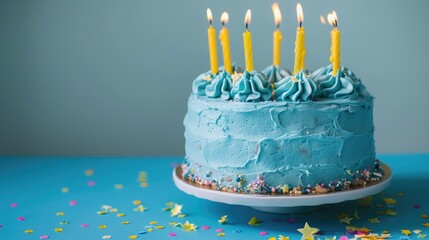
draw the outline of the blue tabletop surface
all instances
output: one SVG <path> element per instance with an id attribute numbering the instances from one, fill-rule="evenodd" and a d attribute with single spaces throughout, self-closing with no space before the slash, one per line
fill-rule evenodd
<path id="1" fill-rule="evenodd" d="M 296 230 L 303 227 L 306 222 L 312 227 L 320 228 L 320 232 L 314 237 L 322 239 L 345 236 L 353 238 L 345 232 L 348 224 L 339 222 L 339 216 L 346 214 L 352 219 L 350 224 L 358 228 L 367 228 L 379 234 L 386 230 L 390 232 L 392 239 L 421 239 L 429 235 L 429 218 L 424 217 L 429 214 L 429 199 L 427 183 L 429 185 L 429 154 L 419 155 L 380 155 L 380 159 L 391 167 L 393 174 L 392 184 L 386 191 L 373 197 L 370 206 L 354 201 L 332 205 L 311 213 L 287 215 L 263 213 L 248 207 L 227 205 L 204 200 L 185 194 L 176 188 L 171 177 L 174 166 L 182 160 L 181 158 L 0 158 L 0 240 L 33 239 L 170 239 L 278 239 L 280 235 L 287 236 L 291 239 L 301 239 L 302 235 Z M 163 211 L 169 201 L 183 205 L 182 212 L 186 216 L 178 217 L 170 217 L 170 211 Z M 180 225 L 173 226 L 172 223 L 183 223 L 187 221 L 198 226 L 197 231 L 185 232 Z M 252 226 L 247 223 L 253 216 L 262 221 L 258 226 Z M 220 225 L 218 221 L 222 215 L 228 215 L 226 224 Z M 407 236 L 400 230 L 410 230 L 411 235 Z M 104 205 L 107 214 L 100 214 Z M 412 231 L 421 230 L 420 234 Z"/>

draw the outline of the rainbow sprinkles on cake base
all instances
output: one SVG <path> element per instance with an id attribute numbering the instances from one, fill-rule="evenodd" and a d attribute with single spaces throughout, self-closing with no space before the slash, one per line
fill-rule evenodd
<path id="1" fill-rule="evenodd" d="M 246 30 L 243 34 L 245 48 L 246 66 L 245 71 L 241 73 L 238 67 L 233 65 L 232 70 L 216 69 L 202 74 L 194 80 L 191 95 L 188 100 L 188 110 L 184 120 L 186 157 L 182 167 L 182 179 L 220 191 L 255 194 L 286 194 L 290 195 L 319 194 L 347 190 L 355 186 L 364 186 L 369 182 L 381 181 L 384 175 L 375 156 L 373 113 L 373 97 L 368 92 L 361 81 L 348 69 L 340 66 L 339 32 L 337 28 L 337 18 L 329 15 L 328 19 L 333 23 L 331 54 L 331 65 L 319 69 L 310 74 L 305 73 L 305 34 L 302 25 L 302 10 L 298 6 L 298 26 L 295 47 L 295 65 L 293 75 L 279 65 L 279 60 L 262 73 L 253 70 L 253 60 L 251 56 L 251 38 L 248 29 L 250 18 L 246 23 Z"/>

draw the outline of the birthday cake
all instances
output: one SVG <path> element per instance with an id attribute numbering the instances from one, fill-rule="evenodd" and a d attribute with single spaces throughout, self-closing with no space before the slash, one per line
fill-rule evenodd
<path id="1" fill-rule="evenodd" d="M 212 64 L 211 71 L 199 75 L 193 82 L 191 95 L 188 100 L 188 110 L 184 119 L 186 159 L 182 166 L 182 177 L 188 181 L 221 191 L 256 194 L 319 194 L 347 190 L 356 186 L 366 186 L 368 182 L 382 180 L 382 171 L 375 156 L 373 113 L 373 98 L 359 78 L 348 69 L 339 66 L 339 34 L 335 24 L 331 59 L 332 64 L 310 73 L 304 68 L 304 58 L 305 54 L 303 29 L 300 22 L 297 34 L 294 74 L 275 64 L 266 68 L 261 72 L 253 71 L 250 32 L 246 31 L 243 35 L 245 47 L 246 63 L 245 72 L 235 65 L 227 71 Z M 338 40 L 334 39 L 334 34 L 338 34 Z"/>

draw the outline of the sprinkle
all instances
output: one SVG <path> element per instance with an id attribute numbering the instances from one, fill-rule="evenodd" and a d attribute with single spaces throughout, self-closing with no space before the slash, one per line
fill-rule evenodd
<path id="1" fill-rule="evenodd" d="M 61 192 L 66 193 L 70 192 L 69 191 L 69 188 L 65 187 L 64 186 L 61 190 Z"/>
<path id="2" fill-rule="evenodd" d="M 101 208 L 102 209 L 107 211 L 108 210 L 112 208 L 112 206 L 108 205 L 102 205 Z"/>
<path id="3" fill-rule="evenodd" d="M 75 206 L 77 203 L 78 202 L 74 200 L 70 200 L 72 201 L 69 201 L 69 205 L 71 206 Z"/>
<path id="4" fill-rule="evenodd" d="M 24 230 L 24 233 L 29 234 L 35 232 L 31 229 L 28 229 Z"/>
<path id="5" fill-rule="evenodd" d="M 421 206 L 420 204 L 414 204 L 413 207 L 414 208 L 418 209 L 422 207 Z"/>
<path id="6" fill-rule="evenodd" d="M 268 232 L 264 231 L 261 231 L 259 234 L 262 236 L 268 235 Z"/>
<path id="7" fill-rule="evenodd" d="M 90 225 L 88 224 L 84 224 L 86 223 L 79 225 L 83 228 L 86 228 Z"/>
<path id="8" fill-rule="evenodd" d="M 19 221 L 25 221 L 26 219 L 27 218 L 21 216 L 16 219 Z"/>
<path id="9" fill-rule="evenodd" d="M 377 219 L 379 218 L 372 218 L 367 220 L 371 223 L 377 223 L 381 222 Z"/>
<path id="10" fill-rule="evenodd" d="M 287 222 L 291 224 L 291 223 L 295 223 L 296 221 L 296 219 L 294 218 L 289 218 L 288 217 Z"/>
<path id="11" fill-rule="evenodd" d="M 99 229 L 106 229 L 108 227 L 105 225 L 99 225 Z"/>
<path id="12" fill-rule="evenodd" d="M 171 214 L 170 216 L 172 217 L 177 216 L 180 214 L 181 214 L 181 212 L 183 205 L 180 205 L 175 203 L 173 208 L 170 210 Z"/>
<path id="13" fill-rule="evenodd" d="M 100 215 L 104 215 L 108 213 L 105 211 L 98 211 L 97 214 Z"/>
<path id="14" fill-rule="evenodd" d="M 109 212 L 113 213 L 118 212 L 118 209 L 116 208 L 111 208 L 110 207 Z"/>
<path id="15" fill-rule="evenodd" d="M 289 237 L 281 235 L 280 234 L 278 240 L 289 240 Z"/>
<path id="16" fill-rule="evenodd" d="M 17 203 L 11 203 L 10 206 L 11 208 L 15 208 L 19 206 L 18 205 Z"/>
<path id="17" fill-rule="evenodd" d="M 40 239 L 48 239 L 49 237 L 49 235 L 42 235 L 41 234 Z"/>
<path id="18" fill-rule="evenodd" d="M 148 233 L 145 231 L 140 231 L 136 234 L 142 235 Z"/>
<path id="19" fill-rule="evenodd" d="M 148 187 L 148 183 L 146 182 L 142 182 L 141 184 L 140 182 L 140 186 L 143 188 L 144 188 Z"/>
<path id="20" fill-rule="evenodd" d="M 169 225 L 172 226 L 176 224 L 176 222 L 169 222 Z"/>
<path id="21" fill-rule="evenodd" d="M 60 224 L 63 225 L 69 224 L 69 222 L 67 221 L 60 221 Z"/>
<path id="22" fill-rule="evenodd" d="M 167 234 L 171 237 L 173 237 L 177 236 L 177 234 L 173 232 L 169 232 L 171 233 Z"/>
<path id="23" fill-rule="evenodd" d="M 102 239 L 110 239 L 113 237 L 110 235 L 104 235 L 103 234 Z"/>
<path id="24" fill-rule="evenodd" d="M 115 184 L 114 187 L 115 189 L 120 190 L 124 188 L 125 187 L 121 184 Z"/>
<path id="25" fill-rule="evenodd" d="M 148 233 L 149 232 L 153 232 L 155 230 L 151 227 L 150 227 L 146 229 Z"/>
<path id="26" fill-rule="evenodd" d="M 186 217 L 186 214 L 181 214 L 177 215 L 178 218 L 182 218 Z"/>
<path id="27" fill-rule="evenodd" d="M 3 226 L 3 224 L 0 224 L 0 228 L 4 227 Z"/>
<path id="28" fill-rule="evenodd" d="M 202 230 L 206 230 L 210 229 L 210 226 L 205 225 L 201 227 Z"/>
<path id="29" fill-rule="evenodd" d="M 221 224 L 226 224 L 227 222 L 227 216 L 229 215 L 223 215 L 220 220 L 217 221 Z"/>
<path id="30" fill-rule="evenodd" d="M 141 203 L 141 201 L 139 200 L 134 200 L 133 203 L 133 205 L 140 205 Z"/>
<path id="31" fill-rule="evenodd" d="M 57 232 L 63 232 L 63 228 L 55 228 L 54 231 Z"/>
<path id="32" fill-rule="evenodd" d="M 239 229 L 237 229 L 232 231 L 235 233 L 239 233 L 243 232 Z"/>
<path id="33" fill-rule="evenodd" d="M 142 205 L 137 206 L 134 210 L 134 211 L 143 212 L 148 209 L 146 208 Z"/>
<path id="34" fill-rule="evenodd" d="M 214 230 L 217 232 L 223 232 L 225 230 L 222 228 L 218 228 Z"/>
<path id="35" fill-rule="evenodd" d="M 139 237 L 136 235 L 131 235 L 127 238 L 132 239 L 136 239 Z"/>
<path id="36" fill-rule="evenodd" d="M 91 169 L 89 169 L 85 171 L 84 174 L 86 176 L 92 176 L 94 173 L 95 172 Z"/>
<path id="37" fill-rule="evenodd" d="M 219 232 L 221 233 L 217 233 L 217 236 L 222 237 L 226 235 L 224 232 Z"/>
<path id="38" fill-rule="evenodd" d="M 422 224 L 423 226 L 428 227 L 429 227 L 429 222 Z"/>
<path id="39" fill-rule="evenodd" d="M 392 198 L 383 198 L 384 203 L 387 205 L 396 205 L 397 202 L 398 201 Z"/>
<path id="40" fill-rule="evenodd" d="M 420 215 L 421 218 L 429 218 L 429 215 L 425 214 Z"/>
<path id="41" fill-rule="evenodd" d="M 92 187 L 96 185 L 96 182 L 94 181 L 88 181 L 87 184 L 87 186 Z"/>
<path id="42" fill-rule="evenodd" d="M 56 216 L 64 216 L 64 212 L 58 212 L 57 211 Z"/>
<path id="43" fill-rule="evenodd" d="M 165 227 L 161 225 L 157 226 L 154 227 L 157 229 L 164 229 Z"/>
<path id="44" fill-rule="evenodd" d="M 419 230 L 414 230 L 412 231 L 416 234 L 419 234 L 423 231 Z"/>
<path id="45" fill-rule="evenodd" d="M 407 236 L 411 235 L 411 231 L 406 229 L 407 230 L 401 230 L 401 233 Z"/>
<path id="46" fill-rule="evenodd" d="M 154 225 L 158 224 L 158 222 L 156 221 L 150 221 L 149 224 Z"/>
<path id="47" fill-rule="evenodd" d="M 277 238 L 275 237 L 271 237 L 267 240 L 277 240 Z"/>
<path id="48" fill-rule="evenodd" d="M 119 213 L 118 212 L 117 217 L 123 217 L 127 215 L 123 213 Z"/>
<path id="49" fill-rule="evenodd" d="M 128 221 L 123 221 L 122 220 L 121 224 L 127 225 L 131 223 Z"/>
<path id="50" fill-rule="evenodd" d="M 397 216 L 395 215 L 399 214 L 391 209 L 386 209 L 384 212 L 384 214 L 393 216 Z"/>

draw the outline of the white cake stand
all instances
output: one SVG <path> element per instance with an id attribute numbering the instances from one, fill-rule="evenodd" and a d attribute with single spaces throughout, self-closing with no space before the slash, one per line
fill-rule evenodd
<path id="1" fill-rule="evenodd" d="M 173 171 L 173 179 L 176 186 L 182 191 L 188 194 L 193 195 L 199 198 L 222 203 L 237 205 L 248 206 L 260 211 L 275 213 L 288 213 L 307 212 L 312 211 L 326 204 L 330 204 L 353 200 L 376 194 L 387 188 L 390 184 L 392 177 L 392 170 L 385 164 L 381 163 L 381 167 L 384 171 L 383 179 L 377 182 L 373 183 L 366 187 L 317 195 L 301 195 L 297 196 L 279 195 L 264 195 L 248 194 L 232 193 L 215 190 L 186 181 L 182 178 L 181 173 L 182 170 L 180 166 L 176 167 Z"/>

